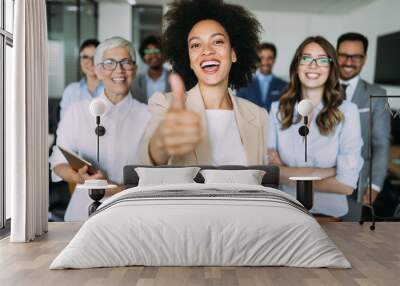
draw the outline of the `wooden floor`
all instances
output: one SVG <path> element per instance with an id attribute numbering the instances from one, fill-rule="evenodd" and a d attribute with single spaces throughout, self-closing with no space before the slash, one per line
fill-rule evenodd
<path id="1" fill-rule="evenodd" d="M 350 261 L 354 268 L 348 270 L 326 269 L 313 269 L 278 267 L 133 267 L 78 270 L 48 270 L 50 263 L 79 229 L 80 224 L 62 223 L 50 223 L 48 234 L 41 238 L 29 244 L 10 244 L 7 238 L 0 241 L 0 286 L 35 285 L 66 285 L 70 286 L 81 285 L 130 285 L 143 286 L 164 285 L 168 286 L 191 285 L 224 285 L 228 286 L 243 285 L 249 286 L 274 285 L 360 285 L 364 286 L 377 285 L 387 286 L 400 285 L 400 223 L 391 223 L 378 223 L 375 232 L 369 231 L 368 224 L 361 226 L 356 223 L 324 223 L 323 227 Z"/>

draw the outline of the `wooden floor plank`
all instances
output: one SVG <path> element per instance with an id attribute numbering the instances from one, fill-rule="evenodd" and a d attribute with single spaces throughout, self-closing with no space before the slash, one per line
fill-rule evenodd
<path id="1" fill-rule="evenodd" d="M 67 244 L 79 229 L 80 224 L 66 223 L 49 223 L 49 233 L 31 243 L 25 244 L 9 243 L 7 239 L 0 240 L 0 286 L 37 285 L 50 285 L 63 286 L 82 285 L 86 286 L 95 285 L 177 286 L 185 285 L 198 286 L 214 286 L 218 285 L 237 286 L 297 285 L 312 286 L 328 285 L 365 286 L 396 286 L 400 285 L 399 275 L 400 271 L 400 223 L 378 223 L 375 232 L 370 231 L 368 224 L 361 226 L 356 223 L 325 223 L 321 225 L 331 238 L 347 257 L 352 265 L 353 269 L 315 269 L 280 267 L 128 267 L 49 271 L 48 267 L 52 261 Z"/>

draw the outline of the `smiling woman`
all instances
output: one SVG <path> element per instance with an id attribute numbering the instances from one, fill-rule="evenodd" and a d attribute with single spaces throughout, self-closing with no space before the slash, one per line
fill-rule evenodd
<path id="1" fill-rule="evenodd" d="M 96 68 L 96 72 L 100 80 L 102 80 L 105 86 L 105 94 L 112 103 L 116 104 L 124 98 L 129 92 L 136 70 L 135 55 L 131 48 L 127 46 L 112 46 L 105 50 L 99 50 L 95 59 Z M 102 61 L 99 63 L 100 57 L 102 52 Z"/>
<path id="2" fill-rule="evenodd" d="M 99 97 L 105 104 L 106 110 L 101 122 L 107 132 L 100 139 L 100 158 L 96 166 L 99 171 L 93 172 L 86 166 L 79 169 L 74 169 L 62 154 L 58 146 L 78 154 L 93 164 L 97 161 L 96 142 L 96 122 L 90 111 L 90 99 L 83 100 L 72 104 L 66 111 L 65 115 L 61 120 L 57 130 L 57 143 L 50 158 L 53 183 L 62 180 L 76 184 L 82 184 L 87 180 L 106 179 L 112 184 L 122 184 L 122 175 L 121 171 L 125 165 L 137 163 L 137 152 L 148 121 L 150 117 L 146 105 L 139 102 L 131 96 L 130 88 L 136 73 L 135 54 L 131 43 L 120 37 L 114 37 L 105 40 L 97 48 L 94 57 L 95 71 L 97 75 L 104 83 L 104 91 Z M 78 189 L 74 191 L 65 214 L 65 221 L 82 221 L 88 217 L 88 207 L 92 202 L 84 189 Z M 122 190 L 122 185 L 106 191 L 106 197 Z"/>
<path id="3" fill-rule="evenodd" d="M 293 176 L 313 176 L 322 177 L 321 181 L 315 182 L 314 206 L 311 212 L 337 218 L 345 215 L 348 210 L 346 195 L 351 194 L 356 187 L 359 172 L 362 166 L 361 149 L 362 144 L 359 114 L 356 106 L 352 103 L 343 100 L 344 96 L 339 83 L 339 71 L 335 49 L 325 38 L 318 36 L 308 38 L 302 42 L 295 52 L 290 68 L 290 82 L 288 88 L 281 98 L 279 102 L 274 102 L 271 107 L 271 119 L 269 128 L 268 145 L 271 163 L 279 165 L 283 190 L 293 195 L 295 191 L 288 179 Z M 303 161 L 303 139 L 298 133 L 301 117 L 297 110 L 298 103 L 304 99 L 310 99 L 313 105 L 309 127 L 310 132 L 309 139 L 310 153 L 307 162 Z"/>
<path id="4" fill-rule="evenodd" d="M 99 44 L 99 41 L 95 39 L 86 39 L 81 45 L 79 50 L 80 52 L 79 59 L 80 57 L 80 64 L 81 70 L 84 76 L 79 82 L 74 82 L 69 84 L 64 90 L 60 104 L 60 119 L 63 117 L 68 107 L 74 102 L 82 100 L 94 98 L 98 96 L 102 93 L 104 89 L 103 85 L 96 75 L 95 72 L 95 68 L 93 63 L 93 59 L 96 49 Z"/>
<path id="5" fill-rule="evenodd" d="M 266 158 L 265 139 L 267 119 L 267 114 L 265 110 L 246 100 L 234 96 L 228 87 L 238 88 L 246 85 L 251 78 L 258 59 L 257 55 L 258 35 L 261 26 L 254 17 L 241 6 L 227 4 L 222 1 L 202 0 L 173 1 L 165 17 L 166 26 L 163 42 L 167 58 L 172 65 L 175 72 L 171 79 L 172 93 L 163 94 L 157 93 L 150 98 L 149 104 L 152 115 L 152 119 L 147 129 L 141 154 L 143 163 L 159 165 L 168 163 L 181 165 L 196 164 L 212 164 L 216 165 L 229 164 L 243 165 L 264 163 Z M 185 87 L 191 89 L 185 93 Z"/>
<path id="6" fill-rule="evenodd" d="M 228 77 L 232 64 L 237 62 L 236 52 L 231 46 L 228 35 L 222 25 L 220 25 L 216 20 L 203 20 L 194 25 L 188 36 L 189 55 L 190 65 L 200 85 L 204 86 L 206 85 L 210 86 L 217 85 L 221 82 L 225 81 L 224 85 L 228 86 Z"/>

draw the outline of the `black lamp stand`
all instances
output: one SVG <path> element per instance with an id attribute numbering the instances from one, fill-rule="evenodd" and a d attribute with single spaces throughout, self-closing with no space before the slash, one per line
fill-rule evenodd
<path id="1" fill-rule="evenodd" d="M 311 180 L 297 180 L 296 183 L 296 199 L 303 204 L 304 207 L 309 210 L 313 207 L 313 181 Z"/>
<path id="2" fill-rule="evenodd" d="M 363 203 L 362 206 L 361 217 L 359 223 L 361 225 L 366 221 L 365 214 L 365 209 L 369 209 L 370 211 L 372 224 L 370 226 L 370 230 L 375 230 L 376 215 L 372 201 L 372 172 L 373 162 L 372 157 L 373 153 L 372 142 L 372 130 L 373 126 L 372 111 L 372 102 L 373 98 L 385 98 L 386 100 L 389 98 L 400 98 L 400 95 L 369 95 L 369 127 L 368 150 L 370 160 L 369 161 L 369 180 L 368 184 L 369 188 L 369 201 L 367 204 Z"/>
<path id="3" fill-rule="evenodd" d="M 298 178 L 294 177 L 291 179 L 296 180 L 296 196 L 297 200 L 303 204 L 306 209 L 310 210 L 313 206 L 313 179 L 309 178 Z M 300 127 L 298 131 L 300 136 L 304 137 L 305 149 L 305 162 L 307 162 L 307 136 L 309 133 L 309 128 L 307 127 L 308 123 L 308 116 L 304 116 L 304 122 L 303 126 Z"/>
<path id="4" fill-rule="evenodd" d="M 89 189 L 89 196 L 94 202 L 88 207 L 89 216 L 101 205 L 100 200 L 104 197 L 105 193 L 105 189 Z M 95 130 L 95 134 L 97 135 L 97 159 L 98 165 L 100 161 L 99 158 L 99 138 L 104 135 L 106 131 L 104 127 L 100 125 L 100 116 L 96 116 L 96 124 L 97 126 Z"/>
<path id="5" fill-rule="evenodd" d="M 309 130 L 307 126 L 308 124 L 308 116 L 304 116 L 304 122 L 303 126 L 300 127 L 298 131 L 300 135 L 300 136 L 304 137 L 305 147 L 305 162 L 307 162 L 307 135 L 309 134 Z"/>

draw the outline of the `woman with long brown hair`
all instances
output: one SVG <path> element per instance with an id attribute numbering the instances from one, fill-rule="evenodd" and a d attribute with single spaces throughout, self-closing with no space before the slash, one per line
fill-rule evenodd
<path id="1" fill-rule="evenodd" d="M 310 37 L 303 41 L 296 51 L 290 67 L 290 82 L 279 102 L 274 102 L 271 108 L 268 139 L 268 152 L 270 163 L 280 165 L 280 170 L 283 190 L 294 195 L 295 191 L 288 178 L 294 176 L 317 176 L 323 179 L 314 183 L 314 206 L 311 212 L 335 217 L 342 217 L 348 212 L 348 208 L 346 195 L 350 195 L 357 185 L 358 175 L 362 165 L 361 148 L 362 144 L 359 116 L 356 105 L 344 100 L 343 93 L 339 81 L 337 58 L 334 47 L 322 36 Z M 298 103 L 304 99 L 310 99 L 314 107 L 312 112 L 309 116 L 308 153 L 308 161 L 304 161 L 304 138 L 299 135 L 298 128 L 304 123 L 297 109 Z"/>

